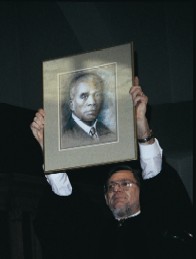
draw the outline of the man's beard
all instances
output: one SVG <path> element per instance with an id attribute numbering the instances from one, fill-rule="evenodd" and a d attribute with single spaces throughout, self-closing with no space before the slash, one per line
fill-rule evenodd
<path id="1" fill-rule="evenodd" d="M 133 211 L 130 205 L 131 204 L 126 204 L 122 207 L 118 208 L 111 208 L 111 210 L 113 214 L 116 219 L 125 218 L 126 218 L 132 215 L 133 213 Z"/>

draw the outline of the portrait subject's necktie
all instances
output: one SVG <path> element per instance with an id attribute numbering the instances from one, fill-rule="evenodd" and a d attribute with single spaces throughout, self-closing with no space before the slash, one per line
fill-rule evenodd
<path id="1" fill-rule="evenodd" d="M 95 127 L 92 127 L 90 130 L 89 134 L 90 134 L 92 138 L 96 140 L 97 138 L 98 140 L 98 137 Z"/>

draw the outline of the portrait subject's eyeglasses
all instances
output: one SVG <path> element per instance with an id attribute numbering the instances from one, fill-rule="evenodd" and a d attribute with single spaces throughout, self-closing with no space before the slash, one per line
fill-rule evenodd
<path id="1" fill-rule="evenodd" d="M 139 184 L 136 182 L 135 182 L 128 180 L 122 180 L 120 181 L 115 181 L 108 183 L 107 188 L 107 192 L 114 192 L 116 190 L 116 186 L 117 187 L 125 191 L 129 190 L 132 186 L 137 185 Z"/>

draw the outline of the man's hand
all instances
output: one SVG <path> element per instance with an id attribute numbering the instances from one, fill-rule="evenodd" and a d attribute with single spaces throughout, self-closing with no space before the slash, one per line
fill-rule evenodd
<path id="1" fill-rule="evenodd" d="M 134 80 L 134 84 L 132 88 L 131 86 L 130 93 L 130 94 L 132 98 L 135 109 L 136 115 L 135 113 L 136 118 L 137 130 L 137 135 L 138 139 L 142 139 L 148 137 L 150 133 L 150 131 L 148 123 L 146 116 L 146 112 L 147 108 L 148 98 L 143 92 L 141 86 L 139 86 L 139 81 L 138 77 L 135 77 Z"/>
<path id="2" fill-rule="evenodd" d="M 30 127 L 34 136 L 40 145 L 43 151 L 43 145 L 44 129 L 44 121 L 45 113 L 43 109 L 39 109 L 37 113 L 36 113 L 33 121 L 30 126 Z"/>

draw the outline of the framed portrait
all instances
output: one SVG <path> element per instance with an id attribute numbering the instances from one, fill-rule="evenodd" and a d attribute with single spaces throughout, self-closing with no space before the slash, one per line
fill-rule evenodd
<path id="1" fill-rule="evenodd" d="M 56 59 L 43 62 L 43 82 L 44 104 L 45 116 L 44 139 L 44 169 L 45 173 L 49 173 L 65 169 L 68 169 L 133 160 L 137 159 L 136 130 L 134 112 L 134 107 L 130 96 L 129 91 L 132 86 L 134 73 L 133 60 L 133 42 L 129 43 L 94 51 Z"/>

